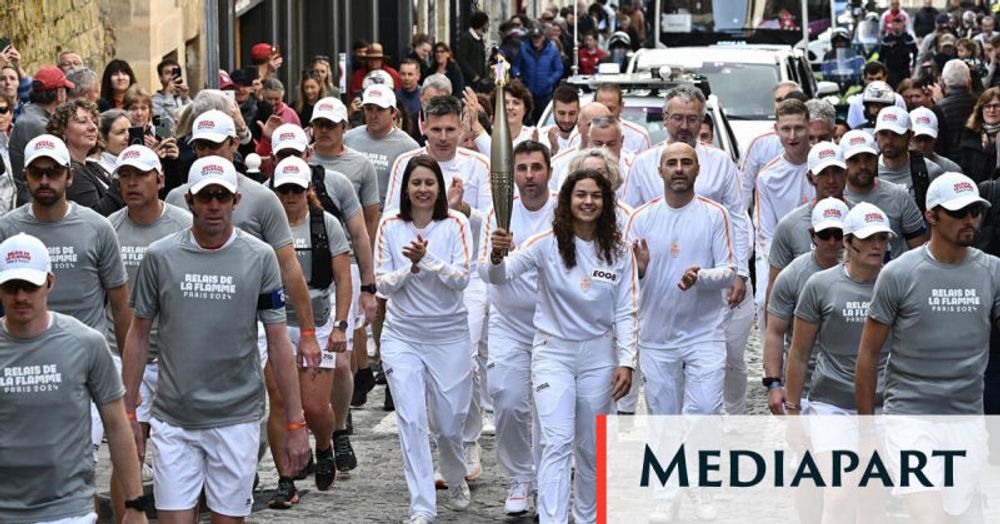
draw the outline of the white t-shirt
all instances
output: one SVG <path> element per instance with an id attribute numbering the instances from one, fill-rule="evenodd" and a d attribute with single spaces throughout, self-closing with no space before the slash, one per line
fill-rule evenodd
<path id="1" fill-rule="evenodd" d="M 756 229 L 756 243 L 757 253 L 768 254 L 770 247 L 770 243 L 779 221 L 792 210 L 815 199 L 815 188 L 807 180 L 808 165 L 805 161 L 800 165 L 791 164 L 782 154 L 774 159 L 762 169 L 758 177 L 756 190 L 754 218 Z"/>

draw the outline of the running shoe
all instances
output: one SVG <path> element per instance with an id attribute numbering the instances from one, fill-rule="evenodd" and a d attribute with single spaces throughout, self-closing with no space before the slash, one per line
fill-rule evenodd
<path id="1" fill-rule="evenodd" d="M 336 464 L 332 447 L 325 450 L 316 449 L 316 457 L 315 480 L 316 486 L 319 491 L 325 491 L 329 489 L 334 482 L 336 475 Z"/>
<path id="2" fill-rule="evenodd" d="M 355 373 L 354 380 L 354 389 L 351 402 L 351 406 L 358 407 L 363 406 L 367 401 L 367 395 L 375 386 L 375 381 L 373 373 L 370 367 L 364 369 L 360 369 Z"/>
<path id="3" fill-rule="evenodd" d="M 357 467 L 357 459 L 347 433 L 344 429 L 333 433 L 333 445 L 336 465 L 336 469 L 341 472 L 349 472 Z"/>
<path id="4" fill-rule="evenodd" d="M 443 476 L 440 472 L 436 467 L 434 472 L 435 488 L 437 490 L 443 490 L 448 489 L 447 483 Z"/>
<path id="5" fill-rule="evenodd" d="M 526 514 L 528 509 L 528 493 L 530 490 L 530 483 L 521 481 L 515 480 L 509 489 L 504 508 L 507 515 L 512 516 L 518 516 Z"/>
<path id="6" fill-rule="evenodd" d="M 300 500 L 292 478 L 285 477 L 280 477 L 278 487 L 269 503 L 269 508 L 281 510 L 289 509 Z"/>
<path id="7" fill-rule="evenodd" d="M 409 524 L 430 524 L 433 522 L 426 517 L 418 514 L 413 514 L 409 520 Z"/>
<path id="8" fill-rule="evenodd" d="M 391 412 L 395 410 L 391 390 L 388 384 L 385 389 L 385 398 L 383 408 L 383 410 L 387 412 Z"/>
<path id="9" fill-rule="evenodd" d="M 465 479 L 470 481 L 478 478 L 482 472 L 480 457 L 480 448 L 477 442 L 463 443 L 466 472 Z"/>
<path id="10" fill-rule="evenodd" d="M 456 511 L 463 511 L 467 509 L 471 503 L 471 493 L 467 483 L 463 480 L 460 485 L 449 488 L 450 502 L 451 507 Z"/>
<path id="11" fill-rule="evenodd" d="M 315 473 L 316 468 L 312 453 L 310 455 L 307 465 L 294 476 L 294 480 L 302 480 L 306 479 L 309 475 Z"/>

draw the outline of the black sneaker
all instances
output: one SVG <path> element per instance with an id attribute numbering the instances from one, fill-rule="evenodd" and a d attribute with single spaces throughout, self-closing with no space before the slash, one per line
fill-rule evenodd
<path id="1" fill-rule="evenodd" d="M 287 477 L 280 477 L 278 487 L 269 503 L 269 508 L 282 510 L 290 508 L 299 501 L 296 488 L 292 479 Z"/>
<path id="2" fill-rule="evenodd" d="M 370 367 L 364 369 L 360 369 L 355 373 L 354 380 L 354 390 L 352 395 L 351 406 L 356 407 L 362 407 L 367 401 L 367 394 L 374 388 L 375 384 L 374 376 Z"/>
<path id="3" fill-rule="evenodd" d="M 336 475 L 336 470 L 334 456 L 332 447 L 325 450 L 316 449 L 316 457 L 315 480 L 316 486 L 319 491 L 325 491 L 329 489 L 334 482 Z"/>
<path id="4" fill-rule="evenodd" d="M 315 473 L 316 467 L 312 454 L 310 455 L 307 465 L 295 475 L 294 480 L 302 480 L 306 479 L 309 475 Z"/>
<path id="5" fill-rule="evenodd" d="M 341 472 L 349 472 L 357 467 L 357 459 L 347 433 L 345 430 L 334 431 L 333 438 L 333 445 L 337 470 Z"/>
<path id="6" fill-rule="evenodd" d="M 387 385 L 385 389 L 385 398 L 383 408 L 384 411 L 390 412 L 394 411 L 394 402 L 392 396 L 390 387 Z"/>

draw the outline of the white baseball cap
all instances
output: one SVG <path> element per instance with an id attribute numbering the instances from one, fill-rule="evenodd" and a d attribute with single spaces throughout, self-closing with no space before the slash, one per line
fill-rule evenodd
<path id="1" fill-rule="evenodd" d="M 926 195 L 926 208 L 930 209 L 940 206 L 952 211 L 957 211 L 971 204 L 980 203 L 990 207 L 990 202 L 980 196 L 977 184 L 970 178 L 962 174 L 954 172 L 945 172 L 930 182 Z"/>
<path id="2" fill-rule="evenodd" d="M 821 172 L 826 168 L 832 166 L 836 166 L 846 170 L 846 166 L 841 149 L 839 146 L 831 142 L 823 141 L 812 146 L 808 154 L 808 169 L 814 176 Z"/>
<path id="3" fill-rule="evenodd" d="M 297 157 L 288 157 L 279 162 L 276 167 L 273 176 L 273 184 L 275 188 L 288 184 L 294 184 L 304 188 L 308 188 L 311 178 L 311 168 L 305 161 Z"/>
<path id="4" fill-rule="evenodd" d="M 195 120 L 192 126 L 192 133 L 189 143 L 198 140 L 206 140 L 215 143 L 220 143 L 230 137 L 237 137 L 234 121 L 230 115 L 218 110 L 209 110 L 199 115 Z"/>
<path id="5" fill-rule="evenodd" d="M 310 123 L 320 118 L 328 120 L 335 123 L 346 122 L 348 119 L 348 114 L 346 106 L 337 98 L 333 97 L 326 97 L 318 101 L 314 107 Z"/>
<path id="6" fill-rule="evenodd" d="M 914 136 L 926 135 L 936 139 L 938 135 L 938 120 L 934 112 L 924 107 L 918 107 L 909 113 L 913 128 Z"/>
<path id="7" fill-rule="evenodd" d="M 845 222 L 844 234 L 851 234 L 860 239 L 864 239 L 874 234 L 882 232 L 888 233 L 890 236 L 894 236 L 887 216 L 881 209 L 871 203 L 861 202 L 854 206 L 848 213 Z"/>
<path id="8" fill-rule="evenodd" d="M 118 157 L 112 174 L 117 174 L 122 167 L 129 166 L 133 167 L 143 172 L 155 171 L 162 174 L 162 166 L 158 155 L 149 148 L 142 145 L 132 145 L 121 152 Z"/>
<path id="9" fill-rule="evenodd" d="M 380 84 L 374 84 L 365 89 L 362 100 L 362 105 L 373 104 L 378 106 L 384 109 L 391 108 L 396 106 L 396 97 L 390 85 Z"/>
<path id="10" fill-rule="evenodd" d="M 811 216 L 811 225 L 814 232 L 818 232 L 827 229 L 835 228 L 843 230 L 845 226 L 844 222 L 848 213 L 848 207 L 844 201 L 833 197 L 827 197 L 816 204 L 813 208 Z"/>
<path id="11" fill-rule="evenodd" d="M 213 155 L 197 159 L 190 168 L 188 178 L 190 193 L 196 194 L 209 185 L 218 184 L 234 194 L 237 192 L 237 171 L 230 161 L 222 157 Z"/>
<path id="12" fill-rule="evenodd" d="M 875 132 L 887 130 L 900 135 L 906 134 L 910 129 L 910 121 L 909 114 L 902 108 L 894 105 L 883 108 L 879 112 L 876 121 Z"/>
<path id="13" fill-rule="evenodd" d="M 51 271 L 50 256 L 47 248 L 38 238 L 24 233 L 19 233 L 0 243 L 0 284 L 13 280 L 23 280 L 35 285 L 40 286 L 46 282 L 48 275 Z"/>
<path id="14" fill-rule="evenodd" d="M 291 148 L 299 153 L 303 153 L 308 148 L 308 139 L 304 131 L 299 125 L 290 124 L 284 124 L 275 129 L 271 136 L 272 152 L 276 154 L 282 150 Z"/>
<path id="15" fill-rule="evenodd" d="M 857 154 L 862 153 L 869 153 L 878 156 L 878 146 L 872 135 L 862 130 L 852 130 L 844 134 L 841 138 L 839 143 L 841 148 L 843 157 L 845 161 Z"/>
<path id="16" fill-rule="evenodd" d="M 28 166 L 35 160 L 42 157 L 50 158 L 58 164 L 65 167 L 70 167 L 71 159 L 68 149 L 63 140 L 53 135 L 47 134 L 42 134 L 29 141 L 25 148 L 25 160 L 24 165 Z"/>

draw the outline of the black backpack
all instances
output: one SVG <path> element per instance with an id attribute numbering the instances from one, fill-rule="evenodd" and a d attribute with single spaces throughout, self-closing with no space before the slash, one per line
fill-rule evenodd
<path id="1" fill-rule="evenodd" d="M 923 155 L 919 152 L 914 150 L 909 150 L 910 160 L 910 171 L 916 203 L 922 214 L 926 209 L 926 195 L 930 182 L 928 169 Z"/>

